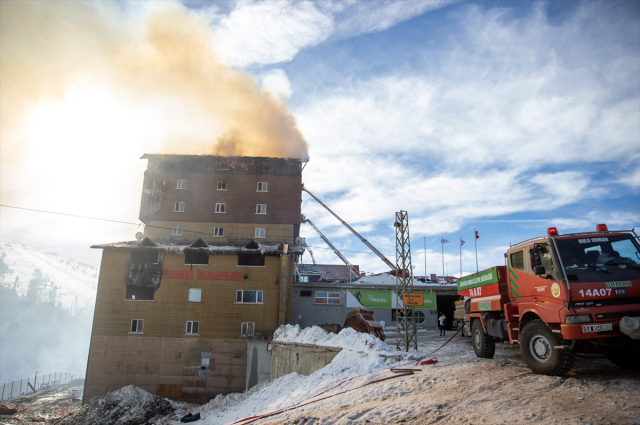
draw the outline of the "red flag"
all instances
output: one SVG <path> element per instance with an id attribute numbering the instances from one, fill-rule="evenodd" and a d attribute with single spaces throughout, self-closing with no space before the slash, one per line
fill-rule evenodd
<path id="1" fill-rule="evenodd" d="M 478 239 L 479 237 L 478 231 L 475 231 L 475 238 Z"/>

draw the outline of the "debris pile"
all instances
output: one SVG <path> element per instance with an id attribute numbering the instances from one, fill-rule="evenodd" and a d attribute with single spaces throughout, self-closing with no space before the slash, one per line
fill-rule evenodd
<path id="1" fill-rule="evenodd" d="M 171 402 L 151 394 L 143 389 L 130 385 L 111 392 L 101 397 L 95 397 L 87 404 L 69 415 L 63 416 L 51 422 L 60 425 L 83 425 L 87 424 L 104 425 L 116 424 L 121 425 L 151 424 L 172 413 L 175 409 Z"/>

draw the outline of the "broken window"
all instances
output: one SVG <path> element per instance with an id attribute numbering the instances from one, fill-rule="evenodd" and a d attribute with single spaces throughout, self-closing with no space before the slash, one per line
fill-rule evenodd
<path id="1" fill-rule="evenodd" d="M 189 288 L 188 293 L 188 302 L 201 302 L 201 297 L 202 289 L 200 288 Z"/>
<path id="2" fill-rule="evenodd" d="M 227 182 L 225 181 L 218 181 L 217 184 L 217 189 L 215 190 L 222 190 L 226 191 L 227 189 Z"/>
<path id="3" fill-rule="evenodd" d="M 249 290 L 236 290 L 236 303 L 252 303 L 254 304 L 263 302 L 263 291 Z"/>
<path id="4" fill-rule="evenodd" d="M 257 204 L 256 207 L 256 214 L 265 214 L 267 213 L 266 208 L 267 207 L 266 204 Z"/>
<path id="5" fill-rule="evenodd" d="M 224 236 L 224 228 L 222 227 L 214 227 L 213 237 L 214 236 L 220 237 Z"/>
<path id="6" fill-rule="evenodd" d="M 183 180 L 177 180 L 177 189 L 187 189 L 187 180 L 181 179 Z"/>
<path id="7" fill-rule="evenodd" d="M 144 320 L 142 319 L 132 319 L 129 333 L 143 333 L 143 324 Z"/>
<path id="8" fill-rule="evenodd" d="M 172 235 L 182 235 L 182 231 L 183 227 L 182 225 L 174 225 L 172 229 Z"/>
<path id="9" fill-rule="evenodd" d="M 147 249 L 140 249 L 138 250 L 132 250 L 131 254 L 131 258 L 130 262 L 135 263 L 148 263 L 157 264 L 159 257 L 157 250 Z"/>
<path id="10" fill-rule="evenodd" d="M 209 251 L 189 251 L 185 249 L 185 265 L 209 265 Z"/>
<path id="11" fill-rule="evenodd" d="M 257 187 L 257 191 L 260 192 L 267 192 L 267 182 L 258 182 Z"/>
<path id="12" fill-rule="evenodd" d="M 255 323 L 253 322 L 242 322 L 241 325 L 241 336 L 252 336 L 254 335 Z"/>
<path id="13" fill-rule="evenodd" d="M 173 211 L 176 212 L 185 212 L 185 202 L 175 202 L 174 209 Z"/>
<path id="14" fill-rule="evenodd" d="M 226 204 L 224 203 L 216 203 L 215 212 L 218 213 L 225 213 L 226 211 Z"/>
<path id="15" fill-rule="evenodd" d="M 265 266 L 265 256 L 258 253 L 239 253 L 238 256 L 238 266 Z"/>
<path id="16" fill-rule="evenodd" d="M 186 330 L 185 334 L 190 335 L 198 335 L 199 333 L 199 322 L 197 321 L 187 321 L 186 324 Z"/>
<path id="17" fill-rule="evenodd" d="M 265 236 L 266 232 L 265 233 L 265 228 L 255 228 L 255 238 L 263 238 L 267 237 Z"/>

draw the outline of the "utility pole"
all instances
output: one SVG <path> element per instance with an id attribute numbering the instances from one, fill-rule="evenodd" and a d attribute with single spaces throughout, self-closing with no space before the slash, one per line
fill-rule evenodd
<path id="1" fill-rule="evenodd" d="M 394 225 L 396 229 L 396 340 L 397 338 L 396 347 L 398 351 L 409 351 L 410 344 L 413 349 L 417 350 L 417 332 L 415 320 L 415 307 L 404 305 L 403 298 L 404 294 L 413 294 L 413 268 L 411 264 L 410 243 L 408 219 L 408 215 L 406 211 L 401 211 L 396 213 L 396 217 Z"/>

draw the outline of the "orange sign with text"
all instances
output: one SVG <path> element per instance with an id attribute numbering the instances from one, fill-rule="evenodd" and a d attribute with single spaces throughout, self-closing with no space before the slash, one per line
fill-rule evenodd
<path id="1" fill-rule="evenodd" d="M 403 294 L 403 302 L 404 306 L 418 306 L 422 307 L 424 304 L 424 294 L 420 293 L 413 293 L 411 294 Z"/>

